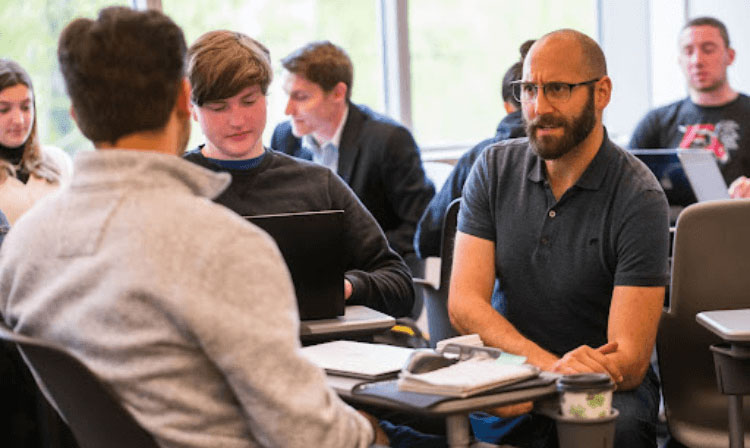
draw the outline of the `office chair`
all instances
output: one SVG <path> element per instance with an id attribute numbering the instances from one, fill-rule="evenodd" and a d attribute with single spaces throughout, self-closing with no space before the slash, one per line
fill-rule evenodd
<path id="1" fill-rule="evenodd" d="M 410 317 L 415 321 L 415 325 L 424 324 L 423 315 L 425 306 L 424 299 L 425 294 L 422 281 L 428 268 L 425 261 L 413 254 L 403 258 L 412 272 L 412 276 L 417 280 L 414 282 L 415 288 L 415 302 Z M 424 161 L 423 166 L 427 178 L 433 182 L 436 192 L 439 192 L 445 182 L 453 170 L 454 166 L 450 163 L 438 161 Z"/>
<path id="2" fill-rule="evenodd" d="M 15 333 L 4 324 L 0 324 L 0 339 L 14 344 L 22 354 L 45 394 L 68 424 L 81 448 L 97 448 L 101 447 L 116 448 L 159 448 L 152 436 L 142 428 L 120 403 L 116 396 L 83 364 L 61 347 L 30 337 Z"/>
<path id="3" fill-rule="evenodd" d="M 438 341 L 455 336 L 460 335 L 451 325 L 448 314 L 447 304 L 452 266 L 454 244 L 457 227 L 458 212 L 460 207 L 461 198 L 456 198 L 447 209 L 443 221 L 443 228 L 441 241 L 439 277 L 436 282 L 425 279 L 415 279 L 415 283 L 419 283 L 423 288 L 430 346 L 434 348 Z"/>
<path id="4" fill-rule="evenodd" d="M 683 210 L 678 219 L 674 239 L 669 307 L 663 312 L 657 337 L 657 346 L 667 425 L 673 439 L 666 447 L 681 446 L 708 448 L 729 446 L 728 425 L 728 399 L 718 391 L 712 354 L 709 347 L 722 341 L 696 322 L 696 313 L 709 310 L 750 308 L 750 276 L 747 269 L 750 255 L 750 233 L 747 226 L 750 221 L 750 200 L 727 200 L 706 202 L 692 205 Z M 744 428 L 750 428 L 750 418 L 745 414 Z M 745 443 L 750 447 L 750 437 L 746 430 Z M 745 408 L 750 403 L 745 399 Z"/>

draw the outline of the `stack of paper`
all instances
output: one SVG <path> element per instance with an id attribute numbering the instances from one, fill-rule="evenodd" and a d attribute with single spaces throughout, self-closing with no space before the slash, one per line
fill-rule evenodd
<path id="1" fill-rule="evenodd" d="M 403 370 L 398 381 L 398 390 L 459 397 L 466 397 L 529 378 L 537 376 L 540 371 L 535 367 L 527 364 L 519 365 L 504 364 L 498 363 L 496 359 L 482 358 L 474 358 L 458 362 L 452 365 L 425 373 L 416 374 Z"/>
<path id="2" fill-rule="evenodd" d="M 484 346 L 483 342 L 478 334 L 469 334 L 465 335 L 449 338 L 445 339 L 437 342 L 436 347 L 437 352 L 441 352 L 447 344 L 458 344 L 463 345 L 478 346 L 480 347 Z"/>
<path id="3" fill-rule="evenodd" d="M 374 380 L 394 377 L 400 371 L 414 349 L 378 344 L 373 344 L 351 341 L 334 341 L 302 348 L 302 353 L 311 361 L 331 374 Z"/>

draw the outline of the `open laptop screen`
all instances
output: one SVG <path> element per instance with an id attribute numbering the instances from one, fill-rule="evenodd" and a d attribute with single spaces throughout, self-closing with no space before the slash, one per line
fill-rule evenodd
<path id="1" fill-rule="evenodd" d="M 301 320 L 334 318 L 343 315 L 345 310 L 344 287 L 344 265 L 341 240 L 343 232 L 343 223 L 344 211 L 340 210 L 249 216 L 244 217 L 266 231 L 276 242 L 289 269 L 294 285 Z"/>
<path id="2" fill-rule="evenodd" d="M 696 198 L 678 156 L 678 150 L 673 148 L 671 149 L 628 149 L 628 151 L 643 161 L 654 174 L 660 184 L 665 192 L 669 205 L 683 207 L 696 202 Z"/>
<path id="3" fill-rule="evenodd" d="M 730 199 L 726 182 L 722 175 L 713 152 L 702 149 L 683 149 L 677 154 L 698 201 L 700 202 L 713 200 Z"/>

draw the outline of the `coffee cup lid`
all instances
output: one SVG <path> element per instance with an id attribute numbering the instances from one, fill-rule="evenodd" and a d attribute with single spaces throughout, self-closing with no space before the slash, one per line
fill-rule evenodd
<path id="1" fill-rule="evenodd" d="M 604 373 L 587 373 L 581 374 L 564 375 L 557 380 L 557 386 L 559 391 L 570 390 L 608 389 L 614 387 L 614 383 L 608 374 Z"/>

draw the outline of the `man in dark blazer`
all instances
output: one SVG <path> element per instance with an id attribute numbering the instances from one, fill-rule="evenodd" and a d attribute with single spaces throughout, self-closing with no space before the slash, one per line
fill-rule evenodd
<path id="1" fill-rule="evenodd" d="M 351 60 L 343 49 L 327 41 L 311 43 L 295 51 L 282 60 L 284 70 L 283 87 L 289 98 L 285 112 L 292 120 L 279 124 L 275 129 L 271 143 L 273 149 L 327 166 L 337 173 L 352 189 L 382 227 L 392 248 L 408 261 L 414 258 L 413 237 L 420 217 L 435 192 L 433 184 L 426 176 L 422 166 L 419 150 L 410 132 L 396 122 L 365 107 L 350 102 L 353 73 Z"/>

